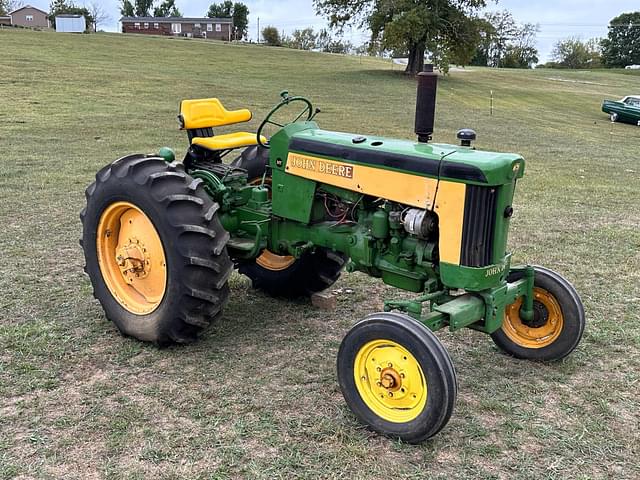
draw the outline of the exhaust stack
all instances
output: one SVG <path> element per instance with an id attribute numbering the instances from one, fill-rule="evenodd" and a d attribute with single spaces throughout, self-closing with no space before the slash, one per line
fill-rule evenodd
<path id="1" fill-rule="evenodd" d="M 418 81 L 415 120 L 415 132 L 418 137 L 418 141 L 422 143 L 427 143 L 431 140 L 434 129 L 436 98 L 438 76 L 433 70 L 433 64 L 426 64 L 423 71 L 416 76 Z"/>

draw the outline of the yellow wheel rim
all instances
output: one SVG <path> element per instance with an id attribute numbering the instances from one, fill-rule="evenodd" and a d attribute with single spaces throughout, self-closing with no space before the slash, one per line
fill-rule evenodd
<path id="1" fill-rule="evenodd" d="M 160 305 L 165 293 L 167 281 L 166 260 L 162 242 L 153 224 L 143 211 L 129 202 L 117 202 L 108 206 L 101 215 L 97 231 L 97 253 L 99 266 L 105 283 L 112 295 L 125 309 L 134 314 L 143 315 L 151 313 Z"/>
<path id="2" fill-rule="evenodd" d="M 354 363 L 354 378 L 356 387 L 360 396 L 367 406 L 379 417 L 385 420 L 396 423 L 404 423 L 414 420 L 424 410 L 427 400 L 427 383 L 420 364 L 408 350 L 394 341 L 380 339 L 369 342 L 358 351 Z"/>
<path id="3" fill-rule="evenodd" d="M 262 254 L 256 259 L 256 263 L 262 267 L 269 270 L 274 271 L 280 271 L 285 269 L 292 265 L 295 261 L 295 257 L 291 256 L 280 256 L 273 253 L 268 250 L 264 250 Z"/>
<path id="4" fill-rule="evenodd" d="M 561 308 L 556 298 L 546 290 L 538 287 L 534 287 L 534 301 L 543 305 L 546 309 L 548 314 L 547 319 L 544 325 L 537 327 L 531 327 L 523 323 L 519 314 L 523 299 L 520 298 L 505 309 L 505 315 L 502 329 L 509 339 L 521 347 L 534 349 L 546 347 L 556 341 L 562 331 L 564 320 Z"/>

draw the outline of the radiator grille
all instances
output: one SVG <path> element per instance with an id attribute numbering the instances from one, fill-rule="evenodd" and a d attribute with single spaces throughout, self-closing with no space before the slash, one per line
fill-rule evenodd
<path id="1" fill-rule="evenodd" d="M 493 238 L 496 216 L 496 206 L 497 192 L 495 187 L 488 187 L 468 185 L 466 190 L 461 253 L 461 265 L 473 267 L 482 267 L 492 264 Z"/>

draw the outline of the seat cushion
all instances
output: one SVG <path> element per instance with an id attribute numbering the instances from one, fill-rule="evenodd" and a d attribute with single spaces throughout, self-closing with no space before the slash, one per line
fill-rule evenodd
<path id="1" fill-rule="evenodd" d="M 211 150 L 226 150 L 245 147 L 255 145 L 258 143 L 256 134 L 247 132 L 236 132 L 231 134 L 218 135 L 211 137 L 194 137 L 192 140 L 192 144 Z M 266 138 L 262 136 L 262 141 L 266 143 Z"/>

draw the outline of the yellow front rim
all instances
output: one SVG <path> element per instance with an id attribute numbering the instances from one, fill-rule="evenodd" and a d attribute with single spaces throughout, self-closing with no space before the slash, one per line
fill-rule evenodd
<path id="1" fill-rule="evenodd" d="M 256 263 L 262 267 L 269 270 L 274 271 L 279 271 L 284 270 L 292 265 L 295 261 L 295 257 L 291 256 L 280 256 L 273 253 L 268 250 L 264 250 L 260 256 L 256 259 Z"/>
<path id="2" fill-rule="evenodd" d="M 96 241 L 98 262 L 105 283 L 114 298 L 129 312 L 140 315 L 152 313 L 160 304 L 165 294 L 167 281 L 166 258 L 161 240 L 153 224 L 141 209 L 128 202 L 117 202 L 108 206 L 102 214 L 98 225 Z"/>
<path id="3" fill-rule="evenodd" d="M 539 327 L 531 327 L 523 323 L 519 314 L 523 299 L 520 298 L 505 309 L 505 316 L 502 327 L 503 332 L 515 343 L 520 346 L 526 348 L 542 348 L 552 344 L 556 341 L 562 331 L 564 320 L 561 308 L 556 298 L 550 293 L 544 289 L 538 287 L 534 287 L 534 302 L 538 302 L 546 308 L 548 314 L 546 323 Z"/>
<path id="4" fill-rule="evenodd" d="M 367 406 L 379 417 L 385 420 L 396 423 L 404 423 L 414 420 L 424 410 L 427 400 L 427 383 L 420 364 L 408 350 L 395 341 L 381 339 L 368 342 L 357 353 L 354 363 L 354 379 L 356 387 L 360 396 Z"/>

